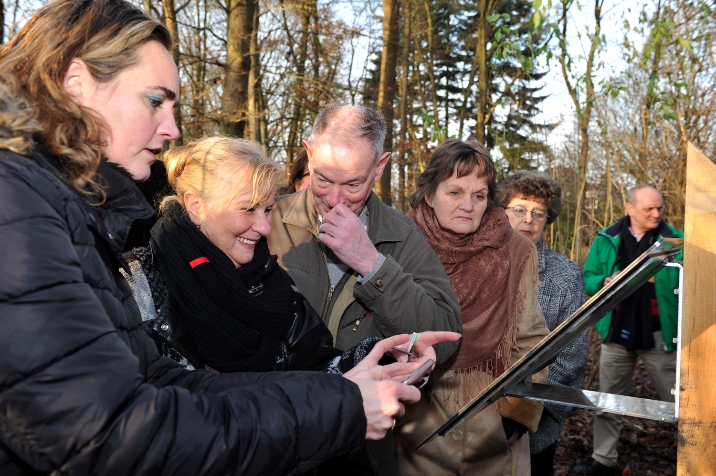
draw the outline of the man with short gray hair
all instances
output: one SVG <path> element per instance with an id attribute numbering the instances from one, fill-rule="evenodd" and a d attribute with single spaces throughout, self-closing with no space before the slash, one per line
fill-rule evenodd
<path id="1" fill-rule="evenodd" d="M 675 383 L 676 356 L 674 340 L 678 324 L 678 298 L 674 291 L 678 286 L 678 271 L 674 268 L 663 268 L 653 278 L 622 302 L 595 325 L 602 338 L 600 361 L 599 390 L 603 392 L 625 395 L 630 394 L 633 374 L 638 357 L 642 358 L 650 379 L 662 400 L 674 402 L 674 397 L 671 391 Z M 586 293 L 591 296 L 595 294 L 655 242 L 668 238 L 683 239 L 684 233 L 663 221 L 663 197 L 653 186 L 641 184 L 628 191 L 626 207 L 627 215 L 605 229 L 596 236 L 588 255 L 583 271 Z M 589 461 L 572 469 L 573 474 L 606 474 L 619 473 L 617 448 L 621 427 L 621 416 L 607 413 L 597 413 L 594 422 L 594 451 Z M 682 253 L 675 259 L 683 259 Z"/>
<path id="2" fill-rule="evenodd" d="M 367 337 L 436 330 L 461 332 L 460 308 L 442 264 L 413 222 L 404 215 L 382 203 L 372 191 L 373 184 L 381 178 L 391 153 L 382 150 L 386 132 L 385 119 L 376 111 L 366 107 L 335 105 L 322 110 L 316 118 L 310 139 L 304 142 L 312 184 L 307 189 L 277 200 L 271 219 L 271 230 L 268 241 L 271 252 L 277 254 L 279 264 L 287 270 L 302 293 L 321 316 L 334 337 L 336 347 L 343 350 L 351 348 Z M 384 457 L 371 455 L 372 470 L 363 474 L 388 474 L 394 471 L 394 461 L 388 464 L 393 470 L 387 469 Z M 457 348 L 457 343 L 442 343 L 435 346 L 438 363 L 445 361 Z"/>

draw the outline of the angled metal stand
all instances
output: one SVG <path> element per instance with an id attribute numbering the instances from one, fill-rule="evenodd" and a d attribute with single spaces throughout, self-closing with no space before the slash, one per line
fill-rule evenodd
<path id="1" fill-rule="evenodd" d="M 675 403 L 585 390 L 538 384 L 526 381 L 517 384 L 505 391 L 505 395 L 518 397 L 550 403 L 559 404 L 624 415 L 670 422 L 677 422 L 679 413 L 679 392 L 675 390 L 678 386 L 672 389 L 675 399 Z M 673 341 L 677 346 L 676 382 L 680 382 L 681 327 L 682 305 L 683 267 L 680 262 L 667 262 L 665 266 L 679 268 L 679 287 L 674 291 L 679 294 L 678 305 L 678 332 Z"/>
<path id="2" fill-rule="evenodd" d="M 657 242 L 606 285 L 521 359 L 512 366 L 422 443 L 417 450 L 437 436 L 444 436 L 470 417 L 506 395 L 577 407 L 666 421 L 676 421 L 678 417 L 679 392 L 675 392 L 675 403 L 650 400 L 532 383 L 531 376 L 551 363 L 561 351 L 622 301 L 645 283 L 665 266 L 679 266 L 679 302 L 678 309 L 679 327 L 677 336 L 681 336 L 683 269 L 680 263 L 674 262 L 674 258 L 681 250 L 677 248 L 671 248 L 662 242 Z M 679 372 L 681 344 L 677 337 L 677 368 L 676 383 L 680 378 Z"/>

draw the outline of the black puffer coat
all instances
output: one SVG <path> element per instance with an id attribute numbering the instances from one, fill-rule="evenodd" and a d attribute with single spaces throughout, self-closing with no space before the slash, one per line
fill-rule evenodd
<path id="1" fill-rule="evenodd" d="M 26 157 L 0 150 L 0 346 L 0 474 L 189 474 L 292 474 L 305 471 L 328 458 L 363 446 L 366 423 L 358 387 L 341 377 L 320 373 L 290 373 L 213 375 L 203 371 L 187 371 L 157 353 L 156 346 L 140 327 L 141 317 L 126 282 L 119 273 L 122 232 L 133 218 L 145 217 L 149 209 L 129 179 L 112 167 L 104 167 L 111 178 L 107 203 L 99 210 L 89 206 L 59 178 L 48 157 Z"/>

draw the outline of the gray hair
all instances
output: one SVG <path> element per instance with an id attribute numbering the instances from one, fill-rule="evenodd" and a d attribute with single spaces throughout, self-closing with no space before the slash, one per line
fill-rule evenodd
<path id="1" fill-rule="evenodd" d="M 376 153 L 376 162 L 383 153 L 383 147 L 387 131 L 385 119 L 377 110 L 364 106 L 355 106 L 340 104 L 332 104 L 320 111 L 314 122 L 309 142 L 313 141 L 316 137 L 330 131 L 337 139 L 347 141 L 354 140 L 359 138 L 368 140 L 372 145 Z"/>
<path id="2" fill-rule="evenodd" d="M 627 191 L 627 197 L 626 202 L 635 206 L 637 201 L 636 196 L 638 191 L 644 189 L 651 189 L 655 191 L 661 195 L 661 194 L 656 188 L 651 185 L 647 184 L 639 184 L 632 188 Z"/>

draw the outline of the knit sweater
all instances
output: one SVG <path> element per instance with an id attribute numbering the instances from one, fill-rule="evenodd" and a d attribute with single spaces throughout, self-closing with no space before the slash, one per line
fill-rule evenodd
<path id="1" fill-rule="evenodd" d="M 578 265 L 566 257 L 545 247 L 543 237 L 536 245 L 539 262 L 539 277 L 538 300 L 550 332 L 574 313 L 586 300 L 582 271 Z M 587 361 L 587 334 L 584 333 L 558 354 L 554 363 L 550 365 L 547 384 L 575 388 L 581 388 Z M 530 435 L 530 453 L 539 453 L 559 439 L 563 421 L 572 409 L 565 405 L 545 404 L 537 432 Z"/>

